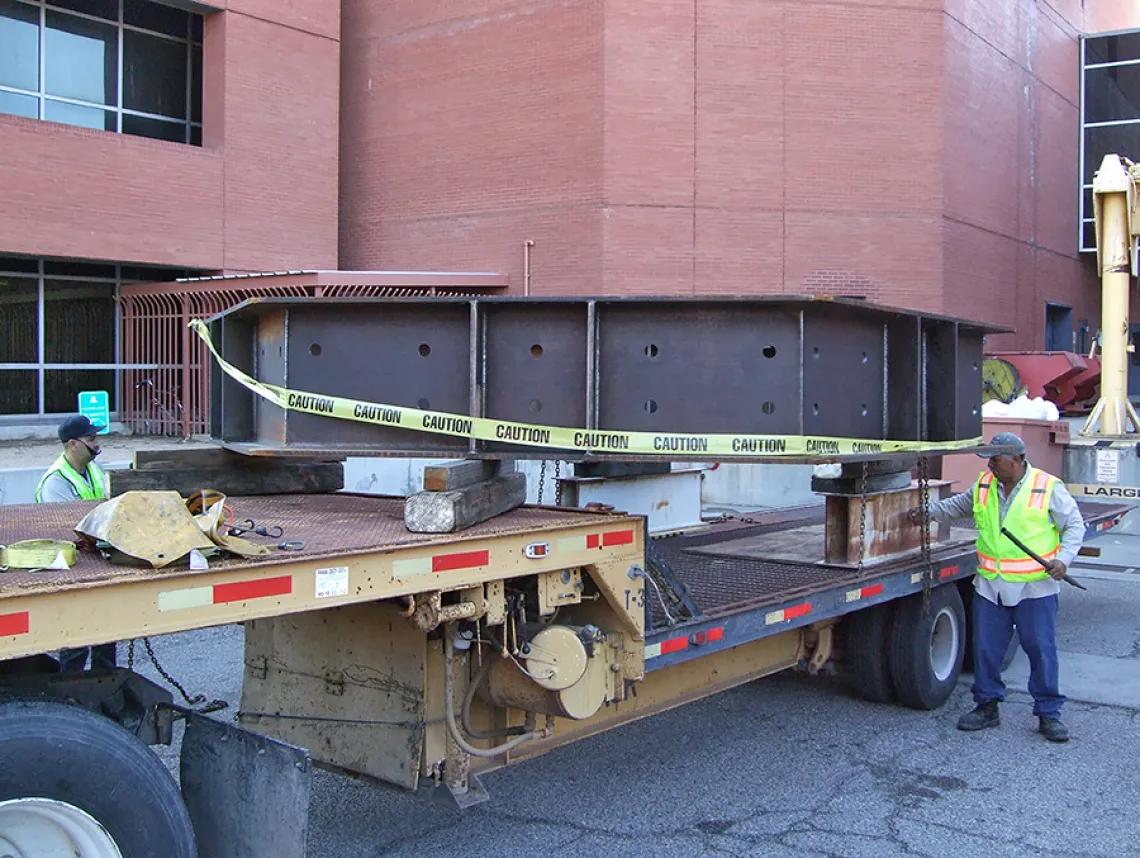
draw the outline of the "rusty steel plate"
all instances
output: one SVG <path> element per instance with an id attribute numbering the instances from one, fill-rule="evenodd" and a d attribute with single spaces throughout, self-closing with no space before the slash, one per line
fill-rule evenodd
<path id="1" fill-rule="evenodd" d="M 242 537 L 259 544 L 274 545 L 283 541 L 304 541 L 302 551 L 277 551 L 260 559 L 210 558 L 210 570 L 273 565 L 308 557 L 315 558 L 393 550 L 440 542 L 448 542 L 538 532 L 579 525 L 612 523 L 616 516 L 529 506 L 519 508 L 456 534 L 424 534 L 408 532 L 403 522 L 404 499 L 338 493 L 317 495 L 285 495 L 227 498 L 237 524 L 248 518 L 263 526 L 280 525 L 284 535 L 273 539 L 246 533 Z M 151 578 L 164 575 L 192 576 L 199 573 L 185 568 L 157 570 L 110 564 L 97 553 L 80 552 L 76 564 L 69 570 L 12 570 L 0 573 L 0 596 L 29 588 L 48 590 Z M 0 545 L 33 538 L 76 539 L 73 527 L 99 502 L 76 502 L 6 506 L 0 518 Z"/>
<path id="2" fill-rule="evenodd" d="M 690 298 L 256 298 L 208 320 L 212 338 L 223 359 L 263 382 L 298 391 L 389 406 L 600 432 L 636 431 L 681 437 L 724 434 L 922 441 L 933 451 L 945 444 L 981 436 L 981 367 L 984 335 L 1005 330 L 989 324 L 846 299 L 794 296 Z M 248 454 L 288 455 L 292 452 L 387 456 L 551 458 L 560 454 L 582 460 L 707 460 L 700 445 L 624 454 L 618 451 L 587 453 L 438 434 L 287 410 L 252 393 L 220 370 L 212 361 L 211 435 L 229 448 Z M 732 461 L 836 461 L 845 457 L 825 450 L 789 457 L 759 449 L 737 452 Z"/>

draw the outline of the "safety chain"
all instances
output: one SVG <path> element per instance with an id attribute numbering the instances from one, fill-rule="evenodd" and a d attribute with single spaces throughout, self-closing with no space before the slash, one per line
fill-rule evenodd
<path id="1" fill-rule="evenodd" d="M 862 464 L 860 486 L 860 510 L 859 529 L 860 551 L 858 563 L 858 573 L 862 575 L 866 553 L 866 537 L 867 531 L 866 516 L 868 461 L 864 460 Z"/>
<path id="2" fill-rule="evenodd" d="M 547 464 L 546 460 L 542 460 L 540 466 L 540 471 L 537 495 L 537 504 L 542 506 L 544 487 L 545 487 L 546 471 Z"/>
<path id="3" fill-rule="evenodd" d="M 556 459 L 555 464 L 555 505 L 560 507 L 562 504 L 563 487 L 560 479 L 561 461 Z"/>
<path id="4" fill-rule="evenodd" d="M 918 456 L 918 468 L 921 556 L 924 564 L 923 579 L 923 610 L 924 616 L 929 616 L 930 610 L 930 599 L 934 576 L 934 568 L 931 557 L 929 526 L 930 521 L 929 508 L 929 489 L 927 467 L 927 459 L 923 456 Z"/>
<path id="5" fill-rule="evenodd" d="M 193 706 L 207 701 L 205 695 L 199 694 L 191 698 L 183 686 L 169 674 L 159 662 L 151 644 L 149 638 L 142 638 L 144 645 L 154 667 L 161 676 L 165 680 L 179 692 L 188 705 Z M 214 700 L 198 711 L 204 713 L 215 711 L 226 708 L 229 703 L 221 700 Z M 136 640 L 131 638 L 128 648 L 128 669 L 133 670 L 134 665 Z"/>

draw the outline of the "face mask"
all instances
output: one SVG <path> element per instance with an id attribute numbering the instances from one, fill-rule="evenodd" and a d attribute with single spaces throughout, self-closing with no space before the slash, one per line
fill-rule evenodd
<path id="1" fill-rule="evenodd" d="M 82 444 L 86 447 L 92 459 L 95 459 L 101 452 L 101 448 L 93 448 L 84 441 L 79 439 Z"/>

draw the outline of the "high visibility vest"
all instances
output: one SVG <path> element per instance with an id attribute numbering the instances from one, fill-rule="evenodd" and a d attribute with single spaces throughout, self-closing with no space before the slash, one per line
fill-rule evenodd
<path id="1" fill-rule="evenodd" d="M 61 454 L 41 478 L 37 486 L 34 497 L 37 504 L 42 502 L 42 491 L 45 481 L 54 473 L 60 473 L 76 490 L 81 500 L 100 500 L 106 498 L 104 472 L 94 462 L 90 462 L 87 467 L 87 473 L 91 481 L 90 486 L 66 459 L 65 455 Z"/>
<path id="2" fill-rule="evenodd" d="M 1048 515 L 1050 503 L 1058 478 L 1036 468 L 1030 468 L 1024 481 L 1012 499 L 1004 521 L 1000 522 L 998 482 L 992 472 L 982 473 L 975 485 L 973 496 L 973 512 L 978 531 L 977 548 L 980 576 L 991 580 L 998 577 L 1006 581 L 1021 583 L 1044 580 L 1050 577 L 1044 568 L 1000 532 L 1002 525 L 1039 556 L 1047 560 L 1055 558 L 1060 548 L 1060 534 Z"/>

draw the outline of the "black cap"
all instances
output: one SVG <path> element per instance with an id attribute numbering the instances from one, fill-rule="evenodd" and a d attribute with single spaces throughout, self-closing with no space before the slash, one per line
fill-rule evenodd
<path id="1" fill-rule="evenodd" d="M 66 443 L 71 440 L 94 435 L 106 427 L 93 423 L 86 415 L 74 415 L 69 417 L 59 426 L 58 435 L 61 442 Z"/>

